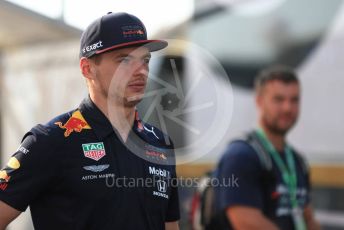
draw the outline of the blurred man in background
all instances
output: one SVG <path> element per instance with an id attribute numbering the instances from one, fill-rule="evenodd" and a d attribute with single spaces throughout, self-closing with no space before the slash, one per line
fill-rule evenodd
<path id="1" fill-rule="evenodd" d="M 166 136 L 159 130 L 141 121 L 135 107 L 143 97 L 149 70 L 150 52 L 162 49 L 167 46 L 167 42 L 159 40 L 147 40 L 146 26 L 136 17 L 126 13 L 109 13 L 91 23 L 81 36 L 80 57 L 80 69 L 87 82 L 89 95 L 77 109 L 59 116 L 45 125 L 38 125 L 25 135 L 21 144 L 4 169 L 0 171 L 0 229 L 2 230 L 30 205 L 33 222 L 35 229 L 74 229 L 91 229 L 98 230 L 115 229 L 178 230 L 179 208 L 177 187 L 171 185 L 170 180 L 176 177 L 173 146 L 165 143 Z"/>
<path id="2" fill-rule="evenodd" d="M 239 187 L 215 187 L 216 206 L 217 210 L 224 212 L 228 220 L 228 226 L 224 229 L 278 230 L 303 230 L 307 229 L 314 230 L 319 229 L 319 225 L 315 222 L 310 202 L 310 187 L 308 166 L 305 161 L 286 141 L 286 136 L 297 120 L 299 114 L 300 100 L 300 83 L 294 71 L 285 66 L 275 66 L 264 70 L 257 76 L 255 84 L 256 98 L 256 103 L 258 111 L 258 128 L 249 133 L 245 138 L 231 142 L 219 163 L 215 176 L 221 181 L 233 175 L 238 178 Z"/>

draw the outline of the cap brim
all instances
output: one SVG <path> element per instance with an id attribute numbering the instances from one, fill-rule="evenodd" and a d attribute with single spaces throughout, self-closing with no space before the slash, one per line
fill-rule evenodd
<path id="1" fill-rule="evenodd" d="M 167 41 L 161 40 L 143 40 L 139 41 L 136 41 L 124 43 L 109 47 L 101 50 L 97 50 L 95 53 L 95 54 L 99 54 L 116 49 L 129 47 L 136 46 L 143 46 L 148 48 L 150 52 L 152 52 L 160 50 L 166 47 L 167 47 L 168 43 Z"/>

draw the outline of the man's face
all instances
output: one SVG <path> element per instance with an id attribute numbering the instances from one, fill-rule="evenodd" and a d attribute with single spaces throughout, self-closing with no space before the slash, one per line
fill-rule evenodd
<path id="1" fill-rule="evenodd" d="M 284 135 L 295 123 L 298 117 L 299 112 L 300 90 L 299 84 L 295 82 L 289 83 L 285 83 L 281 81 L 277 80 L 273 80 L 266 83 L 258 94 L 257 97 L 257 105 L 259 110 L 260 116 L 260 120 L 266 128 L 267 128 L 272 132 Z"/>
<path id="2" fill-rule="evenodd" d="M 143 97 L 147 81 L 149 69 L 149 61 L 151 56 L 149 50 L 144 47 L 133 47 L 131 48 L 125 48 L 116 50 L 102 54 L 100 62 L 95 65 L 96 82 L 98 91 L 109 100 L 116 100 L 116 102 L 122 103 L 126 106 L 136 105 Z"/>

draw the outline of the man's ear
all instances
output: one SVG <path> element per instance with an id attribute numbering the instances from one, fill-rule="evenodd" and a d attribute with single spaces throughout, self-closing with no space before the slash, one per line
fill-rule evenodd
<path id="1" fill-rule="evenodd" d="M 81 72 L 85 78 L 89 79 L 93 79 L 95 75 L 95 70 L 93 64 L 90 59 L 86 58 L 87 57 L 82 57 L 80 60 L 79 64 Z"/>

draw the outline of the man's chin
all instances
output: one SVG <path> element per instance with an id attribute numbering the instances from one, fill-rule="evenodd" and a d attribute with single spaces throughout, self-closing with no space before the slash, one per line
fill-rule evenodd
<path id="1" fill-rule="evenodd" d="M 285 124 L 287 123 L 282 124 L 274 123 L 276 124 L 269 123 L 265 123 L 266 127 L 267 128 L 273 133 L 277 135 L 281 135 L 283 136 L 292 128 L 294 124 Z"/>
<path id="2" fill-rule="evenodd" d="M 130 96 L 132 97 L 127 97 L 125 100 L 125 104 L 129 106 L 134 106 L 138 104 L 143 98 L 143 94 L 139 94 L 141 95 Z"/>
<path id="3" fill-rule="evenodd" d="M 286 135 L 288 132 L 293 126 L 293 124 L 289 125 L 277 126 L 272 128 L 274 133 L 281 135 Z"/>

